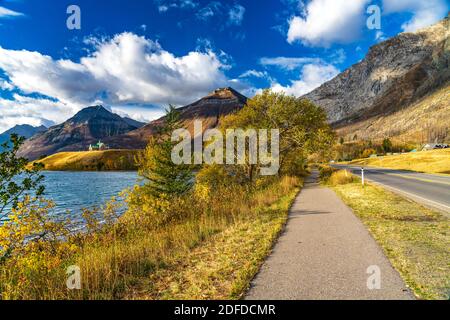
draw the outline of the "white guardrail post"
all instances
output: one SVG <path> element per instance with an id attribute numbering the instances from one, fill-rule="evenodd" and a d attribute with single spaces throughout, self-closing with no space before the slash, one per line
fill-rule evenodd
<path id="1" fill-rule="evenodd" d="M 361 175 L 362 185 L 364 188 L 365 183 L 364 174 L 364 169 L 362 166 L 361 171 Z"/>

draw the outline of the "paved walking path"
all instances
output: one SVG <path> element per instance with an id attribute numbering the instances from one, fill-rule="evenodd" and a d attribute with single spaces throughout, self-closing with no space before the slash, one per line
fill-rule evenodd
<path id="1" fill-rule="evenodd" d="M 289 299 L 301 300 L 306 299 L 413 299 L 413 295 L 409 291 L 398 273 L 393 268 L 381 249 L 361 222 L 331 189 L 322 187 L 316 183 L 317 173 L 315 172 L 306 182 L 304 188 L 293 204 L 286 230 L 275 246 L 273 251 L 254 280 L 245 299 L 272 299 L 276 300 Z M 369 290 L 367 284 L 368 277 L 367 268 L 374 265 L 379 267 L 381 272 L 381 289 Z"/>

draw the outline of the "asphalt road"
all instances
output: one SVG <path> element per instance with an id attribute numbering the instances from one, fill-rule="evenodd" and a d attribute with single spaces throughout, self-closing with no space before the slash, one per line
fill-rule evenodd
<path id="1" fill-rule="evenodd" d="M 450 176 L 427 174 L 409 171 L 370 167 L 364 167 L 365 179 L 381 185 L 392 191 L 405 196 L 411 199 L 430 207 L 436 208 L 445 212 L 450 213 Z M 361 176 L 361 166 L 341 165 L 334 164 L 333 167 L 341 169 L 347 169 L 356 175 Z"/>
<path id="2" fill-rule="evenodd" d="M 388 169 L 384 168 L 364 167 L 364 179 L 370 181 L 374 182 L 396 193 L 400 194 L 425 205 L 445 212 L 450 213 L 450 176 L 421 173 L 412 171 Z M 361 167 L 348 165 L 333 164 L 332 166 L 339 169 L 347 169 L 357 176 L 361 177 Z"/>
<path id="3" fill-rule="evenodd" d="M 277 300 L 330 299 L 415 299 L 412 294 L 363 224 L 331 189 L 323 187 L 316 183 L 317 173 L 315 172 L 306 182 L 305 186 L 293 204 L 286 228 L 270 255 L 253 281 L 246 298 L 250 300 L 271 299 Z M 371 286 L 370 277 L 376 268 L 380 272 L 379 287 Z"/>

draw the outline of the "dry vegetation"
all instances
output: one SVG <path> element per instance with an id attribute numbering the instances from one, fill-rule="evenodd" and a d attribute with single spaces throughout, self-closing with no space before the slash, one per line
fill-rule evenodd
<path id="1" fill-rule="evenodd" d="M 346 170 L 340 170 L 332 173 L 328 181 L 332 186 L 335 186 L 344 184 L 351 183 L 357 180 L 357 178 L 350 172 Z"/>
<path id="2" fill-rule="evenodd" d="M 136 170 L 136 165 L 134 159 L 139 151 L 137 150 L 106 150 L 104 151 L 95 151 L 73 152 L 63 152 L 52 155 L 36 162 L 41 163 L 45 166 L 44 170 L 55 171 L 103 171 L 126 170 Z"/>
<path id="3" fill-rule="evenodd" d="M 441 150 L 436 150 L 416 152 L 389 156 L 354 160 L 347 163 L 349 164 L 382 167 L 394 169 L 410 170 L 414 171 L 427 173 L 450 174 L 450 149 L 443 149 Z"/>
<path id="4" fill-rule="evenodd" d="M 389 115 L 383 115 L 337 129 L 338 136 L 344 137 L 346 142 L 353 141 L 355 136 L 359 140 L 372 140 L 373 142 L 382 141 L 385 137 L 390 137 L 394 144 L 406 145 L 411 144 L 422 145 L 429 142 L 450 142 L 450 83 L 441 89 L 423 98 L 414 104 L 406 108 Z"/>
<path id="5" fill-rule="evenodd" d="M 220 299 L 241 297 L 266 256 L 287 218 L 290 205 L 298 192 L 307 157 L 312 154 L 326 154 L 334 140 L 334 135 L 326 121 L 326 114 L 322 109 L 305 100 L 266 91 L 251 100 L 240 112 L 223 119 L 221 130 L 236 128 L 286 128 L 280 135 L 280 167 L 277 175 L 267 176 L 260 169 L 266 166 L 261 160 L 254 164 L 247 153 L 243 162 L 238 164 L 193 166 L 188 163 L 177 165 L 171 160 L 176 141 L 172 141 L 171 133 L 181 127 L 178 110 L 171 106 L 167 111 L 164 123 L 155 137 L 151 139 L 145 151 L 136 159 L 139 167 L 138 173 L 145 183 L 137 185 L 123 196 L 123 201 L 112 201 L 100 212 L 83 211 L 82 232 L 70 229 L 70 222 L 51 220 L 53 203 L 36 199 L 20 204 L 0 227 L 0 299 L 146 299 L 201 298 Z M 59 170 L 90 170 L 101 164 L 97 169 L 118 169 L 100 157 L 105 156 L 109 159 L 120 154 L 116 149 L 98 153 L 72 153 L 56 155 L 42 161 L 48 170 L 62 164 Z M 81 273 L 81 290 L 66 290 L 67 266 L 78 266 Z M 14 161 L 9 161 L 7 165 L 15 169 Z M 9 154 L 14 160 L 15 152 Z"/>
<path id="6" fill-rule="evenodd" d="M 175 258 L 165 268 L 161 268 L 149 278 L 142 278 L 137 283 L 136 290 L 127 298 L 154 299 L 240 299 L 246 291 L 250 282 L 259 269 L 287 219 L 289 208 L 298 190 L 290 186 L 294 181 L 285 180 L 285 188 L 286 194 L 277 200 L 280 194 L 260 194 L 259 204 L 254 212 L 250 212 L 227 226 L 209 238 L 201 245 Z"/>
<path id="7" fill-rule="evenodd" d="M 231 185 L 214 191 L 200 186 L 195 189 L 195 196 L 190 194 L 177 200 L 159 199 L 157 203 L 144 201 L 137 206 L 133 205 L 131 195 L 129 211 L 117 221 L 114 220 L 117 203 L 111 202 L 100 218 L 94 219 L 93 213 L 85 212 L 87 231 L 83 234 L 78 233 L 68 238 L 63 242 L 58 241 L 57 237 L 50 241 L 38 241 L 32 246 L 24 246 L 20 254 L 3 262 L 0 274 L 0 297 L 4 299 L 108 299 L 139 298 L 143 299 L 198 298 L 208 297 L 212 299 L 237 298 L 242 295 L 270 249 L 271 245 L 287 218 L 289 207 L 299 189 L 299 179 L 285 177 L 262 180 L 254 187 Z M 66 268 L 72 264 L 81 268 L 82 290 L 68 291 L 66 287 Z M 17 236 L 28 229 L 16 229 L 15 223 L 2 228 L 5 242 L 9 239 L 6 234 Z M 23 211 L 35 210 L 27 203 L 15 213 L 19 218 Z M 52 205 L 36 206 L 43 217 Z M 106 221 L 101 226 L 97 223 L 102 220 Z"/>

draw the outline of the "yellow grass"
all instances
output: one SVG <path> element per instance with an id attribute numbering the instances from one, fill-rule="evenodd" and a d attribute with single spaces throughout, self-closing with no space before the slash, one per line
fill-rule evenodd
<path id="1" fill-rule="evenodd" d="M 160 269 L 148 278 L 142 278 L 138 283 L 137 290 L 127 298 L 135 299 L 175 299 L 179 300 L 192 299 L 196 300 L 211 299 L 217 300 L 242 298 L 248 288 L 250 282 L 258 271 L 265 258 L 271 250 L 273 243 L 282 229 L 288 217 L 288 210 L 299 189 L 292 189 L 285 196 L 266 207 L 257 208 L 257 214 L 238 220 L 210 238 L 201 245 L 174 260 L 165 268 Z"/>
<path id="2" fill-rule="evenodd" d="M 369 184 L 362 188 L 359 182 L 352 183 L 334 186 L 334 189 L 353 210 L 366 226 L 377 241 L 381 246 L 393 265 L 399 272 L 405 281 L 418 297 L 422 299 L 450 299 L 450 219 L 441 213 L 434 211 L 380 188 Z"/>
<path id="3" fill-rule="evenodd" d="M 350 183 L 356 180 L 352 173 L 346 170 L 338 170 L 340 171 L 333 172 L 330 177 L 328 182 L 332 185 L 334 186 L 344 184 Z"/>
<path id="4" fill-rule="evenodd" d="M 125 170 L 136 170 L 136 166 L 134 162 L 134 157 L 140 151 L 136 150 L 120 150 L 93 151 L 73 152 L 63 152 L 52 155 L 36 162 L 41 163 L 45 166 L 45 170 L 54 171 L 92 171 Z"/>
<path id="5" fill-rule="evenodd" d="M 348 162 L 348 164 L 363 165 L 396 169 L 410 170 L 420 172 L 429 173 L 450 174 L 450 149 L 442 149 L 438 150 L 424 151 L 412 153 L 380 157 L 375 158 L 359 159 Z"/>
<path id="6" fill-rule="evenodd" d="M 157 226 L 153 223 L 147 224 L 133 224 L 133 217 L 127 217 L 128 213 L 109 229 L 104 232 L 92 234 L 78 245 L 75 253 L 54 267 L 35 270 L 34 265 L 22 265 L 20 271 L 16 268 L 0 268 L 0 299 L 186 299 L 236 299 L 242 296 L 265 258 L 287 218 L 289 208 L 299 190 L 299 179 L 290 177 L 273 180 L 251 192 L 246 186 L 232 185 L 211 193 L 208 202 L 189 196 L 172 209 L 177 211 L 173 219 Z M 80 266 L 82 290 L 68 291 L 66 287 L 66 268 L 70 265 Z M 28 262 L 28 256 L 21 261 Z"/>

